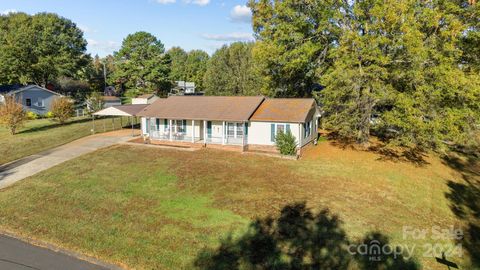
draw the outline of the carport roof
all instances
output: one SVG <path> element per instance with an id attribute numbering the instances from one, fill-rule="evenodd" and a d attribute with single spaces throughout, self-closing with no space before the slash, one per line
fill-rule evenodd
<path id="1" fill-rule="evenodd" d="M 144 108 L 148 106 L 148 104 L 135 104 L 131 105 L 122 105 L 109 107 L 94 113 L 94 115 L 99 116 L 138 116 L 136 115 L 144 109 Z"/>

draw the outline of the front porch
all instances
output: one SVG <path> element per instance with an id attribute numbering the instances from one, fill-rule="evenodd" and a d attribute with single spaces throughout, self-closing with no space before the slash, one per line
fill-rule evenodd
<path id="1" fill-rule="evenodd" d="M 170 119 L 150 118 L 143 118 L 142 123 L 147 129 L 143 129 L 146 136 L 147 134 L 151 142 L 157 141 L 162 142 L 181 142 L 193 144 L 208 145 L 221 145 L 244 146 L 248 144 L 247 140 L 248 136 L 248 122 L 221 121 L 201 120 Z"/>

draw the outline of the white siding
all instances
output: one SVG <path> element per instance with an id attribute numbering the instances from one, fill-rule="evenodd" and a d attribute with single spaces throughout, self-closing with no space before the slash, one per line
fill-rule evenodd
<path id="1" fill-rule="evenodd" d="M 191 136 L 193 132 L 196 139 L 201 137 L 200 126 L 200 122 L 204 122 L 203 121 L 195 120 L 194 124 L 194 128 L 192 130 L 192 120 L 187 120 L 187 135 L 185 136 Z M 202 136 L 203 138 L 203 133 Z"/>
<path id="2" fill-rule="evenodd" d="M 217 138 L 222 138 L 223 121 L 212 121 L 212 137 Z"/>
<path id="3" fill-rule="evenodd" d="M 249 123 L 248 132 L 248 144 L 261 145 L 275 145 L 275 143 L 271 141 L 271 124 L 289 124 L 291 133 L 295 136 L 296 140 L 301 143 L 299 140 L 300 125 L 295 123 L 285 123 L 263 122 L 253 122 L 253 121 Z"/>
<path id="4" fill-rule="evenodd" d="M 144 98 L 132 98 L 132 99 L 131 103 L 134 104 L 148 104 L 148 99 Z"/>
<path id="5" fill-rule="evenodd" d="M 141 120 L 141 126 L 142 134 L 147 134 L 147 130 L 146 123 L 147 122 L 145 117 L 142 117 Z"/>

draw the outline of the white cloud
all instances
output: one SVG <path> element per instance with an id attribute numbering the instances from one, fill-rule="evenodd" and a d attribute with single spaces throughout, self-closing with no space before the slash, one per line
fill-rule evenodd
<path id="1" fill-rule="evenodd" d="M 85 25 L 79 24 L 76 26 L 85 33 L 94 33 L 98 31 L 96 30 L 91 28 Z"/>
<path id="2" fill-rule="evenodd" d="M 18 11 L 14 9 L 7 9 L 2 11 L 1 10 L 0 15 L 7 15 L 11 13 L 17 13 Z"/>
<path id="3" fill-rule="evenodd" d="M 250 8 L 245 5 L 236 5 L 231 11 L 230 15 L 230 19 L 235 22 L 241 22 L 250 23 L 251 21 L 252 13 Z"/>
<path id="4" fill-rule="evenodd" d="M 254 39 L 253 35 L 251 33 L 233 32 L 235 33 L 219 34 L 203 34 L 202 36 L 204 39 L 218 41 L 253 41 Z"/>
<path id="5" fill-rule="evenodd" d="M 183 3 L 188 4 L 193 4 L 197 5 L 202 6 L 208 5 L 210 2 L 210 0 L 182 0 Z M 178 2 L 175 0 L 156 0 L 157 3 L 162 4 L 172 4 Z"/>
<path id="6" fill-rule="evenodd" d="M 169 4 L 174 3 L 177 1 L 175 0 L 156 0 L 157 3 L 164 4 Z"/>
<path id="7" fill-rule="evenodd" d="M 120 46 L 120 43 L 113 41 L 100 41 L 92 39 L 87 39 L 88 46 L 90 52 L 97 53 L 103 55 L 110 54 L 117 50 L 119 50 Z"/>
<path id="8" fill-rule="evenodd" d="M 184 2 L 191 3 L 201 6 L 204 6 L 209 4 L 210 2 L 210 0 L 187 0 Z"/>

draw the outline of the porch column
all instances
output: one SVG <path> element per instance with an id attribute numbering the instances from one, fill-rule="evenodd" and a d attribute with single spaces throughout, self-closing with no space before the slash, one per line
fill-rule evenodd
<path id="1" fill-rule="evenodd" d="M 169 140 L 172 141 L 173 139 L 173 133 L 172 135 L 173 131 L 172 125 L 172 121 L 170 118 L 169 123 Z"/>
<path id="2" fill-rule="evenodd" d="M 208 143 L 207 142 L 207 122 L 205 119 L 203 122 L 203 136 L 204 144 Z"/>
<path id="3" fill-rule="evenodd" d="M 134 129 L 132 115 L 130 118 L 131 125 L 132 137 L 134 137 Z M 145 131 L 147 128 L 148 127 L 145 127 Z M 146 120 L 145 122 L 147 122 Z M 141 128 L 142 130 L 142 127 Z"/>
<path id="4" fill-rule="evenodd" d="M 193 144 L 195 141 L 195 120 L 192 120 L 192 138 L 191 140 Z"/>
<path id="5" fill-rule="evenodd" d="M 224 120 L 222 123 L 222 143 L 224 146 L 226 142 L 225 141 L 225 128 L 226 124 Z"/>
<path id="6" fill-rule="evenodd" d="M 244 122 L 241 124 L 243 125 L 242 130 L 242 145 L 244 148 L 245 144 L 245 139 L 246 141 L 245 135 L 246 137 L 245 133 L 246 133 L 245 131 L 246 127 L 246 123 Z"/>

